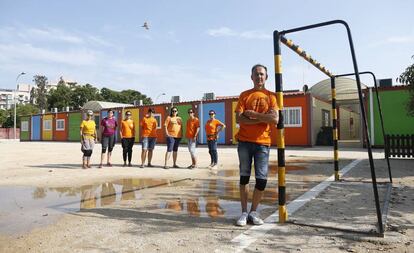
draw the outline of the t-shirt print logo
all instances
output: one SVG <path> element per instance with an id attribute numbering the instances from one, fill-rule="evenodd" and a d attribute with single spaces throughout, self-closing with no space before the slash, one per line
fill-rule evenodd
<path id="1" fill-rule="evenodd" d="M 268 101 L 267 97 L 260 97 L 255 99 L 254 99 L 251 104 L 254 111 L 262 113 L 267 112 L 268 108 Z"/>

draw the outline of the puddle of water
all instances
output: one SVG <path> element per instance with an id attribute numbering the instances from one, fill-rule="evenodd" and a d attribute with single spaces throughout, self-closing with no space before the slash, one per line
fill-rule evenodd
<path id="1" fill-rule="evenodd" d="M 233 169 L 235 170 L 223 170 L 218 172 L 218 176 L 230 177 L 233 176 L 239 176 L 239 170 L 237 169 Z M 304 166 L 292 165 L 286 165 L 285 169 L 286 169 L 287 172 L 292 171 L 298 171 L 305 170 L 308 168 Z M 268 177 L 277 175 L 278 171 L 278 166 L 274 164 L 269 164 L 269 170 Z M 252 170 L 251 175 L 255 176 L 254 175 L 254 166 L 252 166 Z"/>
<path id="2" fill-rule="evenodd" d="M 229 218 L 234 218 L 240 215 L 239 181 L 235 180 L 214 179 L 210 180 L 185 180 L 174 181 L 158 179 L 122 179 L 114 181 L 91 185 L 86 185 L 79 187 L 0 187 L 0 233 L 15 234 L 26 232 L 36 227 L 49 225 L 57 220 L 62 214 L 92 209 L 112 205 L 119 205 L 130 200 L 140 200 L 141 204 L 145 200 L 152 200 L 144 206 L 138 204 L 138 209 L 155 212 L 166 211 L 198 217 L 205 217 L 216 218 L 220 217 Z M 264 193 L 263 199 L 258 211 L 268 207 L 277 208 L 278 191 L 276 182 L 269 181 Z M 157 193 L 156 199 L 151 199 L 151 192 L 147 196 L 138 191 L 146 188 L 163 187 L 179 186 L 179 189 L 175 188 L 165 193 Z M 297 192 L 303 192 L 307 190 L 308 185 L 302 183 L 291 187 Z M 254 187 L 254 180 L 250 180 L 249 200 L 251 200 Z M 287 193 L 287 200 L 298 193 L 292 191 Z"/>
<path id="3" fill-rule="evenodd" d="M 191 189 L 190 193 L 183 193 L 176 198 L 163 200 L 156 206 L 153 206 L 148 209 L 153 209 L 165 210 L 176 213 L 185 214 L 197 217 L 208 217 L 215 218 L 219 217 L 232 218 L 239 217 L 241 210 L 239 188 L 239 182 L 234 180 L 234 181 L 218 179 L 216 180 L 196 180 L 196 185 Z M 277 184 L 273 182 L 268 182 L 267 186 L 264 192 L 263 198 L 258 209 L 259 213 L 263 208 L 277 208 L 278 193 Z M 303 192 L 307 191 L 309 186 L 302 184 L 295 187 L 297 192 Z M 249 201 L 251 201 L 254 188 L 254 182 L 250 182 L 249 187 Z M 286 193 L 287 201 L 289 201 L 291 197 L 290 193 Z M 162 194 L 160 199 L 164 199 Z"/>
<path id="4" fill-rule="evenodd" d="M 31 230 L 35 227 L 47 225 L 53 222 L 63 214 L 65 213 L 81 211 L 85 209 L 97 208 L 118 203 L 125 200 L 130 200 L 139 199 L 143 196 L 136 190 L 171 184 L 170 180 L 140 179 L 123 179 L 105 183 L 90 185 L 85 185 L 81 187 L 51 187 L 47 188 L 39 187 L 0 187 L 0 233 L 14 234 Z"/>

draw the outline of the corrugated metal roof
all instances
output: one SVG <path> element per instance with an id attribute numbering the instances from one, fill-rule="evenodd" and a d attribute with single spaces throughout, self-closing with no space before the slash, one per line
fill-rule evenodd
<path id="1" fill-rule="evenodd" d="M 341 77 L 335 79 L 336 92 L 336 96 L 337 100 L 353 100 L 358 99 L 358 94 L 356 80 L 349 78 Z M 321 81 L 312 86 L 309 90 L 311 94 L 326 100 L 331 101 L 331 79 L 329 78 Z M 367 88 L 367 85 L 361 83 L 361 88 L 363 89 Z"/>
<path id="2" fill-rule="evenodd" d="M 99 111 L 102 109 L 122 107 L 129 107 L 134 105 L 132 104 L 127 104 L 110 102 L 100 101 L 89 101 L 81 108 L 85 110 Z"/>

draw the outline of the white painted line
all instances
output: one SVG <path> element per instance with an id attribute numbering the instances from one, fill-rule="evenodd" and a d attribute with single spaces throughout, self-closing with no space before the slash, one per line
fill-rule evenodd
<path id="1" fill-rule="evenodd" d="M 260 226 L 252 226 L 252 227 L 233 239 L 231 242 L 233 247 L 232 252 L 240 252 L 242 251 L 261 237 L 270 230 L 277 227 L 280 232 L 287 231 L 288 227 L 286 226 L 279 226 L 278 221 L 278 211 L 272 214 L 264 220 L 264 224 Z M 334 182 L 334 176 L 331 176 L 302 195 L 288 204 L 287 207 L 288 214 L 291 215 L 304 205 L 311 200 L 315 198 L 333 182 Z M 362 159 L 358 159 L 353 161 L 342 169 L 340 172 L 343 177 L 346 174 L 359 163 L 363 160 Z M 224 252 L 219 250 L 214 251 L 217 252 Z"/>

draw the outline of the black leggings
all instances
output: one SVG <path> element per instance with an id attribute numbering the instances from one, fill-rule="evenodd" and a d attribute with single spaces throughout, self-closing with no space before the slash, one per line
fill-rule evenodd
<path id="1" fill-rule="evenodd" d="M 128 155 L 128 162 L 131 163 L 132 157 L 132 150 L 134 143 L 135 138 L 133 137 L 131 138 L 122 138 L 121 143 L 122 143 L 123 153 L 123 161 L 126 162 Z"/>

